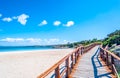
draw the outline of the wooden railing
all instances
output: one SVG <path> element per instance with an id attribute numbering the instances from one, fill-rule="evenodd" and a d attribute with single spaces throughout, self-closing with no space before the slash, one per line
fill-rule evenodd
<path id="1" fill-rule="evenodd" d="M 120 57 L 119 57 L 111 52 L 107 50 L 103 49 L 105 48 L 100 47 L 100 56 L 102 59 L 106 64 L 109 68 L 111 71 L 112 69 L 112 73 L 118 78 L 120 78 L 117 71 L 120 71 Z"/>
<path id="2" fill-rule="evenodd" d="M 55 64 L 47 70 L 37 77 L 38 78 L 44 78 L 48 76 L 51 72 L 54 72 L 54 77 L 57 78 L 62 78 L 63 76 L 67 78 L 68 78 L 73 68 L 77 61 L 80 56 L 88 51 L 92 48 L 96 46 L 97 45 L 99 45 L 99 43 L 95 43 L 85 46 L 81 46 L 79 47 L 75 50 L 69 54 L 67 55 Z M 65 67 L 62 71 L 61 73 L 61 69 L 60 71 L 61 68 L 61 63 L 62 65 L 65 61 Z"/>

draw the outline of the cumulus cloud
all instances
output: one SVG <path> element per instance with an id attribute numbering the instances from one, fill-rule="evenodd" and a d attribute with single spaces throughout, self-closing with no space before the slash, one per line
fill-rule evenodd
<path id="1" fill-rule="evenodd" d="M 12 18 L 8 17 L 4 18 L 1 20 L 8 22 L 12 21 Z"/>
<path id="2" fill-rule="evenodd" d="M 16 17 L 12 17 L 15 19 L 18 18 L 18 23 L 19 21 L 22 25 L 26 25 L 27 19 L 28 17 L 29 19 L 29 15 L 23 14 L 20 15 Z"/>
<path id="3" fill-rule="evenodd" d="M 9 22 L 15 19 L 20 23 L 23 25 L 26 25 L 27 19 L 28 17 L 29 19 L 29 15 L 23 14 L 22 14 L 18 16 L 14 16 L 10 18 L 10 17 L 3 18 L 2 20 L 5 21 Z M 0 16 L 1 16 L 1 15 L 0 14 Z"/>
<path id="4" fill-rule="evenodd" d="M 62 23 L 60 21 L 56 21 L 53 23 L 54 26 L 58 26 Z"/>
<path id="5" fill-rule="evenodd" d="M 47 24 L 47 22 L 48 21 L 44 20 L 37 26 L 42 26 Z"/>
<path id="6" fill-rule="evenodd" d="M 0 17 L 2 17 L 2 14 L 0 14 Z"/>
<path id="7" fill-rule="evenodd" d="M 74 25 L 74 21 L 68 21 L 67 24 L 63 24 L 63 26 L 70 27 Z"/>

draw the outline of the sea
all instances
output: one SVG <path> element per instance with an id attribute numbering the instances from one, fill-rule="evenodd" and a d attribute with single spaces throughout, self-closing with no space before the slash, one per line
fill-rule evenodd
<path id="1" fill-rule="evenodd" d="M 6 52 L 19 51 L 24 51 L 37 50 L 43 50 L 56 49 L 51 46 L 0 46 L 0 52 Z"/>

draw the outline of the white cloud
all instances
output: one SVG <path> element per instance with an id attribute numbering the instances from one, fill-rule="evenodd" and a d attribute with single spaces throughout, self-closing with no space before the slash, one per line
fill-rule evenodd
<path id="1" fill-rule="evenodd" d="M 63 40 L 63 44 L 66 44 L 70 41 L 67 40 Z"/>
<path id="2" fill-rule="evenodd" d="M 39 38 L 25 38 L 27 39 L 23 38 L 3 38 L 5 39 L 1 39 L 0 41 L 7 42 L 25 42 L 36 43 L 40 43 L 42 40 Z"/>
<path id="3" fill-rule="evenodd" d="M 47 22 L 48 21 L 44 20 L 37 26 L 42 26 L 47 24 Z"/>
<path id="4" fill-rule="evenodd" d="M 35 38 L 28 38 L 25 40 L 31 43 L 40 43 L 42 40 L 43 39 Z"/>
<path id="5" fill-rule="evenodd" d="M 20 42 L 25 40 L 22 38 L 4 38 L 6 39 L 1 39 L 0 41 L 9 42 Z"/>
<path id="6" fill-rule="evenodd" d="M 44 42 L 48 44 L 52 44 L 60 41 L 59 40 L 59 39 L 54 38 L 52 39 L 44 39 Z"/>
<path id="7" fill-rule="evenodd" d="M 17 19 L 17 21 L 23 25 L 26 25 L 27 19 L 28 17 L 29 19 L 29 15 L 23 14 L 22 14 L 18 16 L 14 16 L 10 18 L 11 17 L 4 18 L 1 20 L 9 22 L 15 19 Z M 0 18 L 2 16 L 0 13 Z"/>
<path id="8" fill-rule="evenodd" d="M 20 45 L 18 44 L 23 45 L 21 44 L 26 45 L 44 45 L 57 44 L 61 41 L 60 40 L 56 38 L 47 39 L 33 38 L 11 38 L 10 37 L 6 38 L 0 39 L 0 42 L 6 42 L 10 44 L 13 44 L 18 45 L 16 44 Z"/>
<path id="9" fill-rule="evenodd" d="M 2 17 L 2 14 L 0 14 L 0 17 Z"/>
<path id="10" fill-rule="evenodd" d="M 69 27 L 74 25 L 74 21 L 68 21 L 67 24 L 63 24 L 63 26 Z"/>
<path id="11" fill-rule="evenodd" d="M 49 39 L 50 42 L 58 42 L 60 40 L 55 38 L 53 39 Z"/>
<path id="12" fill-rule="evenodd" d="M 62 23 L 59 21 L 55 21 L 53 24 L 53 25 L 58 26 Z"/>
<path id="13" fill-rule="evenodd" d="M 13 19 L 19 18 L 18 19 L 18 23 L 19 21 L 22 25 L 26 25 L 27 19 L 28 17 L 29 19 L 29 16 L 25 14 L 22 14 L 16 17 L 14 15 Z"/>
<path id="14" fill-rule="evenodd" d="M 7 18 L 3 18 L 2 20 L 8 22 L 12 21 L 12 18 L 8 17 Z"/>

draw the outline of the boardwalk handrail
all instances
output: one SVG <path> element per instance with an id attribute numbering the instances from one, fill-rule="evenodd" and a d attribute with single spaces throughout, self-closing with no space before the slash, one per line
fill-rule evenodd
<path id="1" fill-rule="evenodd" d="M 67 55 L 55 64 L 47 70 L 37 77 L 38 78 L 44 78 L 52 72 L 55 71 L 55 78 L 62 78 L 65 73 L 67 74 L 64 76 L 68 77 L 69 77 L 69 76 L 71 72 L 71 71 L 76 63 L 79 57 L 86 52 L 97 45 L 99 45 L 99 43 L 93 43 L 87 46 L 81 46 L 76 49 L 72 52 Z M 65 62 L 66 63 L 65 68 L 61 73 L 60 71 L 60 65 Z M 70 62 L 71 60 L 71 64 Z"/>
<path id="2" fill-rule="evenodd" d="M 119 57 L 113 53 L 103 48 L 102 47 L 101 45 L 100 50 L 100 57 L 101 57 L 104 62 L 105 60 L 106 65 L 108 66 L 111 71 L 112 69 L 112 73 L 115 75 L 116 75 L 117 78 L 120 78 L 117 71 L 116 66 L 120 66 L 120 57 Z"/>

